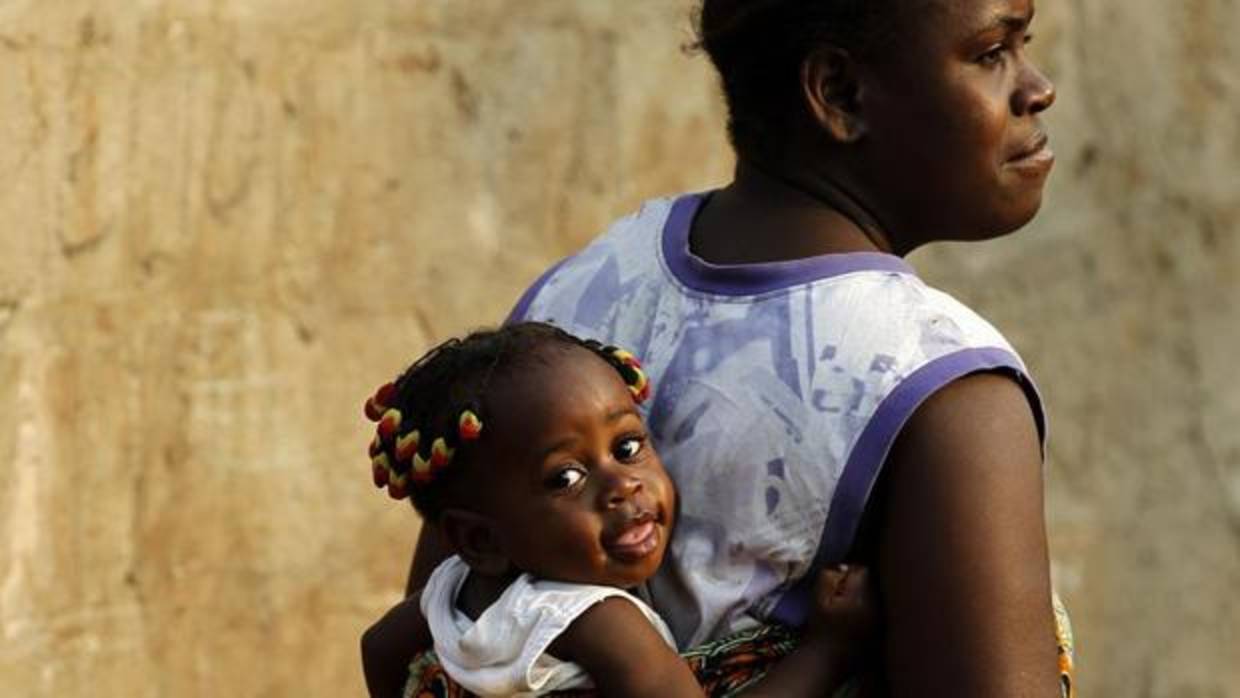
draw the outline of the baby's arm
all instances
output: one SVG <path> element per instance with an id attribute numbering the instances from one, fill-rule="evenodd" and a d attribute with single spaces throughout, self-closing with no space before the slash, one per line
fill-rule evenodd
<path id="1" fill-rule="evenodd" d="M 548 651 L 555 657 L 581 665 L 591 677 L 601 698 L 632 698 L 650 696 L 666 696 L 670 698 L 704 698 L 704 694 L 688 665 L 663 639 L 638 607 L 621 597 L 610 597 L 594 605 L 579 617 L 553 642 Z"/>
<path id="2" fill-rule="evenodd" d="M 433 641 L 426 621 L 420 609 L 420 593 L 415 593 L 394 607 L 362 635 L 361 646 L 363 666 L 368 692 L 372 698 L 399 698 L 402 694 L 408 675 L 409 660 L 417 653 L 432 648 Z"/>
<path id="3" fill-rule="evenodd" d="M 580 664 L 591 676 L 602 698 L 650 696 L 701 697 L 705 694 L 687 665 L 663 640 L 637 607 L 622 598 L 611 598 L 597 604 L 576 620 L 548 649 L 553 656 Z M 856 672 L 857 661 L 873 650 L 878 624 L 878 613 L 865 568 L 824 570 L 818 581 L 815 598 L 815 614 L 799 647 L 770 670 L 766 676 L 740 694 L 752 698 L 767 696 L 778 698 L 830 695 Z"/>

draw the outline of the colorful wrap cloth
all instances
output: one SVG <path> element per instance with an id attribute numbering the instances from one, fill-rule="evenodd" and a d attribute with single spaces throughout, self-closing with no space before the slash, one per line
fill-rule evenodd
<path id="1" fill-rule="evenodd" d="M 1074 638 L 1070 618 L 1066 607 L 1057 593 L 1052 592 L 1052 599 L 1055 618 L 1057 644 L 1058 648 L 1058 665 L 1062 698 L 1075 698 L 1075 671 L 1074 667 L 1075 653 Z"/>
<path id="2" fill-rule="evenodd" d="M 762 677 L 772 666 L 795 648 L 799 636 L 797 632 L 783 626 L 772 625 L 741 632 L 686 651 L 682 655 L 697 677 L 708 697 L 715 698 L 731 698 Z M 449 678 L 438 663 L 433 650 L 416 656 L 409 666 L 410 676 L 404 692 L 404 698 L 468 698 L 472 696 Z M 1053 598 L 1059 659 L 1059 667 L 1062 698 L 1074 698 L 1074 644 L 1070 620 L 1066 609 L 1056 593 Z M 860 694 L 857 682 L 849 682 L 835 693 L 834 698 L 854 698 Z M 592 689 L 557 692 L 553 695 L 563 698 L 591 698 L 596 695 Z"/>
<path id="3" fill-rule="evenodd" d="M 681 653 L 709 697 L 720 698 L 733 696 L 763 676 L 770 667 L 794 649 L 798 638 L 797 632 L 786 627 L 772 625 L 738 633 Z M 466 698 L 473 696 L 449 678 L 438 663 L 432 650 L 417 656 L 410 665 L 410 678 L 404 693 L 405 698 Z M 591 689 L 558 691 L 551 694 L 560 698 L 592 698 L 597 694 Z M 836 694 L 836 698 L 850 695 L 843 691 Z"/>

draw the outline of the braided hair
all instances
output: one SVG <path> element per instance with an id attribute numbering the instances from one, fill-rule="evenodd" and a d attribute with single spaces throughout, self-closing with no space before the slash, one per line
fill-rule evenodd
<path id="1" fill-rule="evenodd" d="M 789 126 L 805 113 L 800 83 L 801 65 L 815 48 L 828 44 L 865 56 L 890 27 L 888 7 L 893 0 L 703 0 L 697 16 L 698 47 L 705 50 L 719 74 L 729 113 L 728 132 L 737 154 L 758 163 L 777 165 L 787 152 Z"/>
<path id="2" fill-rule="evenodd" d="M 524 322 L 499 328 L 476 331 L 460 339 L 452 338 L 428 351 L 391 382 L 381 386 L 365 403 L 365 414 L 378 425 L 369 449 L 375 486 L 386 487 L 394 499 L 410 497 L 416 510 L 428 521 L 437 520 L 445 507 L 446 495 L 460 477 L 462 467 L 449 467 L 462 449 L 466 455 L 476 442 L 484 437 L 487 423 L 504 417 L 485 413 L 486 390 L 494 378 L 512 375 L 534 363 L 548 360 L 542 350 L 549 346 L 578 347 L 591 351 L 617 370 L 638 404 L 650 394 L 650 385 L 636 358 L 621 349 L 577 337 L 546 323 Z"/>

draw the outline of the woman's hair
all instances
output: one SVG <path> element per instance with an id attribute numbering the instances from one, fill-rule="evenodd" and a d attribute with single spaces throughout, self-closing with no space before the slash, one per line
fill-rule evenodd
<path id="1" fill-rule="evenodd" d="M 815 48 L 828 44 L 862 55 L 868 52 L 888 25 L 885 20 L 891 0 L 703 0 L 698 15 L 698 46 L 705 50 L 719 73 L 729 113 L 728 133 L 738 155 L 762 163 L 776 164 L 783 157 L 790 123 L 805 110 L 800 83 L 801 65 Z"/>
<path id="2" fill-rule="evenodd" d="M 486 437 L 488 426 L 506 416 L 487 412 L 486 390 L 494 379 L 510 376 L 536 365 L 548 365 L 555 359 L 545 350 L 550 347 L 579 347 L 590 351 L 615 368 L 639 403 L 649 395 L 650 386 L 637 360 L 628 352 L 590 340 L 584 340 L 545 323 L 525 322 L 499 328 L 476 331 L 461 339 L 451 339 L 429 350 L 391 383 L 384 384 L 366 401 L 365 414 L 378 425 L 369 449 L 375 485 L 388 488 L 389 494 L 398 500 L 409 495 L 417 511 L 427 520 L 437 520 L 445 507 L 445 497 L 462 474 L 461 453 L 466 457 L 475 442 Z"/>

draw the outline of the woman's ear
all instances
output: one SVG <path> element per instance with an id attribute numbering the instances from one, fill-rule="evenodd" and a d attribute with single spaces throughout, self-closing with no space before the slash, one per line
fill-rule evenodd
<path id="1" fill-rule="evenodd" d="M 838 143 L 854 143 L 865 133 L 865 124 L 861 114 L 861 84 L 856 63 L 847 51 L 833 46 L 823 46 L 812 50 L 801 65 L 801 88 L 811 117 L 823 132 Z"/>
<path id="2" fill-rule="evenodd" d="M 450 508 L 442 513 L 439 524 L 444 535 L 453 549 L 473 571 L 483 574 L 496 576 L 504 574 L 509 568 L 510 562 L 503 548 L 493 521 L 489 518 L 480 514 L 460 509 Z"/>

